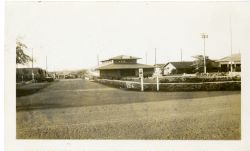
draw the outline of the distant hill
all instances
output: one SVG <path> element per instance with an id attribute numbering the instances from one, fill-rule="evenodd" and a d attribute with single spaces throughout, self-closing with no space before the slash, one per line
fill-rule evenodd
<path id="1" fill-rule="evenodd" d="M 79 75 L 83 75 L 87 74 L 87 71 L 89 70 L 85 69 L 81 69 L 77 70 L 69 70 L 55 71 L 57 74 L 63 74 L 67 75 L 69 74 L 73 74 L 76 75 L 74 74 Z"/>

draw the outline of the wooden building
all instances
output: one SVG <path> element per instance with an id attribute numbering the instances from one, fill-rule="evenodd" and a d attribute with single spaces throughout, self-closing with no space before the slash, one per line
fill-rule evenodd
<path id="1" fill-rule="evenodd" d="M 154 66 L 143 64 L 141 64 L 137 63 L 137 60 L 141 58 L 134 57 L 132 56 L 120 55 L 106 60 L 100 61 L 103 63 L 96 69 L 99 70 L 100 76 L 100 78 L 109 79 L 121 79 L 125 77 L 138 77 L 139 75 L 139 68 L 142 68 L 143 70 L 144 77 L 150 77 L 153 75 L 154 71 Z"/>

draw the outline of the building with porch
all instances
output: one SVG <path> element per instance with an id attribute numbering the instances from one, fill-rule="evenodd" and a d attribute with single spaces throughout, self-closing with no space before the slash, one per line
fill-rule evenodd
<path id="1" fill-rule="evenodd" d="M 96 69 L 99 70 L 100 78 L 109 79 L 121 79 L 125 77 L 138 77 L 139 75 L 139 69 L 142 68 L 144 77 L 150 77 L 153 75 L 154 71 L 154 66 L 144 64 L 140 64 L 136 62 L 138 61 L 136 60 L 141 59 L 136 57 L 123 55 L 120 55 L 106 60 L 100 61 L 103 63 Z"/>
<path id="2" fill-rule="evenodd" d="M 231 71 L 231 65 L 232 63 L 232 68 L 233 72 L 241 72 L 241 54 L 239 53 L 237 54 L 232 54 L 232 56 L 228 56 L 218 60 L 216 61 L 219 62 L 220 70 L 222 72 L 227 72 Z"/>

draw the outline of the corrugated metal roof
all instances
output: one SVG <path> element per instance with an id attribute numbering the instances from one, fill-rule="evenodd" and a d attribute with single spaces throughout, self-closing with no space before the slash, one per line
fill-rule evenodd
<path id="1" fill-rule="evenodd" d="M 154 68 L 154 66 L 142 64 L 110 64 L 108 65 L 99 67 L 98 69 L 97 67 L 97 70 L 101 70 L 114 69 L 132 69 L 147 68 Z"/>

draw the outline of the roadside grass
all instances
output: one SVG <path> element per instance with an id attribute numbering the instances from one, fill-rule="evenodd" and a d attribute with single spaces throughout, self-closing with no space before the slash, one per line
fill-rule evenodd
<path id="1" fill-rule="evenodd" d="M 190 105 L 186 105 L 186 102 L 180 102 L 178 103 L 174 101 L 168 102 L 163 101 L 156 103 L 140 103 L 120 105 L 95 106 L 91 107 L 66 109 L 62 110 L 61 109 L 32 113 L 22 113 L 33 117 L 36 113 L 36 124 L 31 121 L 18 125 L 19 129 L 17 131 L 17 139 L 98 139 L 141 139 L 150 140 L 154 139 L 177 140 L 218 140 L 222 139 L 227 140 L 239 140 L 241 137 L 240 118 L 240 108 L 238 102 L 230 99 L 230 105 L 224 105 L 224 103 L 217 104 L 217 103 L 208 101 L 202 102 L 203 106 L 196 110 L 193 110 L 198 107 L 201 100 L 194 100 Z M 28 123 L 34 123 L 30 127 Z M 227 115 L 231 115 L 229 120 Z M 235 105 L 230 107 L 231 103 Z M 52 114 L 55 117 L 51 117 Z"/>
<path id="2" fill-rule="evenodd" d="M 51 85 L 47 88 L 36 94 L 17 98 L 17 108 L 21 107 L 24 109 L 16 111 L 16 138 L 19 139 L 134 139 L 138 140 L 141 139 L 150 140 L 154 139 L 167 140 L 229 140 L 237 140 L 241 139 L 241 114 L 240 91 L 188 92 L 147 92 L 123 91 L 118 89 L 106 90 L 106 86 L 94 82 L 90 82 L 83 80 L 63 81 Z M 97 91 L 93 89 L 102 89 L 106 91 Z M 78 91 L 90 89 L 94 91 Z"/>
<path id="3" fill-rule="evenodd" d="M 17 85 L 16 88 L 16 97 L 18 97 L 30 95 L 37 92 L 42 89 L 45 88 L 51 84 L 52 83 L 46 82 L 42 83 L 32 83 L 21 85 Z"/>
<path id="4" fill-rule="evenodd" d="M 139 140 L 137 139 L 152 140 L 192 140 L 238 140 L 241 138 L 240 129 L 236 121 L 231 122 L 229 121 L 215 121 L 214 124 L 205 122 L 191 118 L 184 118 L 186 119 L 170 120 L 137 120 L 113 122 L 106 122 L 94 124 L 64 125 L 63 126 L 47 127 L 35 129 L 29 129 L 25 131 L 18 131 L 17 139 L 79 139 L 132 139 Z"/>

